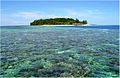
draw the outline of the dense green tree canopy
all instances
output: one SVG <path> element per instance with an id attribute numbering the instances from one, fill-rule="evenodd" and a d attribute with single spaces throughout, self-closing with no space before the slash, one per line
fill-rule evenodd
<path id="1" fill-rule="evenodd" d="M 76 18 L 77 19 L 69 18 L 51 18 L 49 19 L 43 19 L 35 20 L 29 24 L 32 25 L 64 25 L 62 24 L 67 25 L 80 25 L 87 24 L 87 20 L 85 20 L 81 21 Z"/>

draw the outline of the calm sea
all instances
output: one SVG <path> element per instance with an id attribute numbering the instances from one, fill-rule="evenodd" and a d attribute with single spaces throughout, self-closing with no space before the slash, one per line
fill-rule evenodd
<path id="1" fill-rule="evenodd" d="M 0 76 L 3 77 L 73 77 L 71 76 L 78 77 L 118 77 L 119 75 L 119 26 L 117 25 L 102 25 L 98 26 L 67 26 L 69 27 L 63 26 L 58 26 L 56 27 L 52 26 L 48 27 L 32 26 L 2 26 L 1 29 L 1 38 L 0 36 L 1 42 L 1 53 L 0 57 L 1 59 Z"/>

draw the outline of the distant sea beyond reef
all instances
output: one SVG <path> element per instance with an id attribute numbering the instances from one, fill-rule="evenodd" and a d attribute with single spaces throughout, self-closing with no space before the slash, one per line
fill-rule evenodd
<path id="1" fill-rule="evenodd" d="M 71 25 L 33 25 L 35 26 L 27 25 L 15 25 L 5 26 L 1 26 L 1 28 L 15 28 L 16 27 L 21 28 L 25 28 L 30 27 L 28 28 L 35 27 L 62 27 L 67 28 L 71 27 L 76 28 L 94 28 L 107 29 L 119 29 L 120 25 L 97 25 L 87 24 L 85 25 L 77 25 L 79 26 Z"/>

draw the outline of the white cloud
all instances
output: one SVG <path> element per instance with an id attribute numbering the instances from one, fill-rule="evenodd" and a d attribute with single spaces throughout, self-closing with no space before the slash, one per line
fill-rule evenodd
<path id="1" fill-rule="evenodd" d="M 33 12 L 29 11 L 23 12 L 18 12 L 13 14 L 7 15 L 8 14 L 4 14 L 0 15 L 2 16 L 2 21 L 1 21 L 3 25 L 7 23 L 8 25 L 10 24 L 13 25 L 11 24 L 15 25 L 17 24 L 18 25 L 23 24 L 21 25 L 26 24 L 28 24 L 32 21 L 36 19 L 47 18 L 51 18 L 62 17 L 77 18 L 81 20 L 86 19 L 89 21 L 90 18 L 97 19 L 97 20 L 101 18 L 101 16 L 103 13 L 101 11 L 97 10 L 81 10 L 83 11 L 77 10 L 77 11 L 73 9 L 69 9 L 61 11 L 61 16 L 60 14 L 58 15 L 59 14 L 49 13 L 49 14 L 46 12 L 32 11 Z"/>
<path id="2" fill-rule="evenodd" d="M 86 11 L 90 14 L 105 14 L 101 11 L 96 9 L 94 10 L 88 10 Z"/>
<path id="3" fill-rule="evenodd" d="M 95 17 L 95 15 L 99 15 L 103 14 L 103 12 L 99 10 L 86 10 L 78 11 L 71 9 L 69 10 L 67 10 L 68 15 L 74 17 L 92 17 L 90 16 L 94 17 Z M 94 16 L 93 16 L 93 15 L 94 15 Z"/>
<path id="4" fill-rule="evenodd" d="M 4 26 L 8 25 L 12 25 L 15 24 L 13 25 L 18 24 L 17 21 L 18 20 L 16 20 L 12 17 L 10 15 L 2 14 L 1 15 L 1 24 L 0 25 L 2 26 L 6 25 Z"/>
<path id="5" fill-rule="evenodd" d="M 17 17 L 28 19 L 37 18 L 42 17 L 42 15 L 38 13 L 34 12 L 19 12 L 15 14 L 13 14 Z"/>
<path id="6" fill-rule="evenodd" d="M 81 16 L 85 16 L 86 14 L 72 9 L 68 10 L 66 10 L 66 13 L 69 15 L 67 16 L 76 17 Z"/>

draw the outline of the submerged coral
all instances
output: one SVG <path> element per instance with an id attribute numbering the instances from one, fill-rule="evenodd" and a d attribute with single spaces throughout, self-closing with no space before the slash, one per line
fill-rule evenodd
<path id="1" fill-rule="evenodd" d="M 47 27 L 31 27 L 31 29 L 27 28 L 23 29 L 2 29 L 1 38 L 1 54 L 0 59 L 1 57 L 0 73 L 1 77 L 118 77 L 119 73 L 119 57 L 118 30 L 114 29 L 108 29 L 107 31 L 103 29 L 89 29 L 75 28 L 67 27 L 69 28 Z"/>

